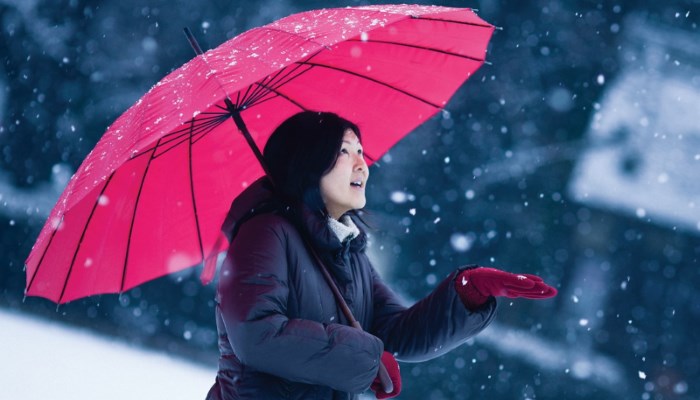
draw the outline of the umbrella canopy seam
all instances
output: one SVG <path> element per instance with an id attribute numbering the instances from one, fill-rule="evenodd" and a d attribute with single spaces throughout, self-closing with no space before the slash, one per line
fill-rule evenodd
<path id="1" fill-rule="evenodd" d="M 415 16 L 411 16 L 411 18 L 419 20 L 433 21 L 440 22 L 454 23 L 457 24 L 489 28 L 494 28 L 494 26 L 489 24 L 479 24 L 471 22 L 451 20 L 447 20 L 443 19 L 429 17 Z"/>
<path id="2" fill-rule="evenodd" d="M 422 98 L 418 96 L 396 87 L 388 83 L 381 81 L 377 79 L 362 75 L 353 71 L 348 70 L 333 66 L 322 64 L 316 63 L 300 62 L 296 63 L 301 63 L 306 65 L 310 65 L 323 68 L 327 68 L 351 75 L 374 82 L 408 96 L 413 98 L 438 109 L 444 109 L 442 107 Z"/>
<path id="3" fill-rule="evenodd" d="M 59 304 L 63 298 L 66 289 L 75 264 L 76 259 L 86 233 L 93 215 L 94 215 L 95 211 L 100 203 L 100 198 L 104 193 L 111 180 L 114 175 L 113 172 L 106 181 L 104 185 L 96 199 L 84 227 L 74 253 L 68 272 L 64 281 L 63 287 L 61 293 L 59 297 Z M 38 271 L 39 266 L 37 266 Z M 48 251 L 48 245 L 47 248 Z"/>
<path id="4" fill-rule="evenodd" d="M 147 161 L 135 200 L 132 216 L 130 222 L 129 233 L 127 239 L 124 262 L 120 286 L 119 293 L 123 292 L 126 280 L 129 258 L 132 240 L 135 221 L 142 192 L 146 178 L 155 153 L 160 142 L 160 138 L 154 148 L 150 159 Z"/>
<path id="5" fill-rule="evenodd" d="M 192 200 L 193 215 L 195 220 L 195 225 L 197 233 L 197 237 L 199 246 L 201 259 L 204 260 L 205 257 L 200 225 L 196 201 L 193 174 L 193 154 L 192 149 L 193 143 L 192 139 L 195 119 L 193 118 L 191 122 L 191 128 L 189 138 L 188 154 L 189 172 L 190 189 Z"/>
<path id="6" fill-rule="evenodd" d="M 434 52 L 447 55 L 471 60 L 475 61 L 484 62 L 486 59 L 463 55 L 451 52 L 430 47 L 413 45 L 404 43 L 395 42 L 383 40 L 377 40 L 369 39 L 365 40 L 359 39 L 349 39 L 348 42 L 376 43 L 379 44 L 387 44 L 406 47 Z"/>

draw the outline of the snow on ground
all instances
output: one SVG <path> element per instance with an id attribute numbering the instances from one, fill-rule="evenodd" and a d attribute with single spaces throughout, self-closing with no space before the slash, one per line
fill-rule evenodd
<path id="1" fill-rule="evenodd" d="M 52 321 L 48 321 L 0 309 L 0 399 L 43 399 L 62 400 L 99 399 L 103 400 L 120 399 L 166 398 L 171 399 L 199 399 L 204 398 L 216 375 L 215 366 L 208 368 L 162 353 L 130 346 L 122 342 L 98 336 L 86 330 L 68 327 Z"/>

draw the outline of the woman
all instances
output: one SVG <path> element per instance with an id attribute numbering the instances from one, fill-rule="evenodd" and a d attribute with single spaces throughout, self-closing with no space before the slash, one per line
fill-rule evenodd
<path id="1" fill-rule="evenodd" d="M 271 179 L 263 178 L 252 185 L 234 201 L 223 229 L 232 241 L 219 278 L 216 313 L 221 357 L 216 382 L 208 394 L 208 399 L 350 399 L 371 387 L 378 398 L 394 397 L 400 392 L 401 384 L 397 360 L 413 362 L 428 360 L 448 352 L 485 328 L 494 317 L 496 306 L 494 296 L 541 298 L 554 296 L 557 292 L 533 275 L 515 275 L 489 268 L 471 266 L 454 271 L 428 296 L 407 308 L 379 277 L 365 253 L 366 235 L 358 226 L 357 210 L 366 206 L 365 190 L 369 173 L 362 150 L 360 130 L 354 124 L 332 113 L 302 112 L 286 120 L 273 132 L 263 151 Z M 363 330 L 348 326 L 306 243 L 310 243 L 326 266 Z M 380 360 L 384 363 L 394 384 L 394 392 L 384 393 L 377 378 Z"/>

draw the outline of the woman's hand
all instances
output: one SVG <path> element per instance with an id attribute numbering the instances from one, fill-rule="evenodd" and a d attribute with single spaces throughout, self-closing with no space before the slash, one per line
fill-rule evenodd
<path id="1" fill-rule="evenodd" d="M 381 399 L 392 398 L 398 396 L 401 390 L 401 379 L 399 365 L 391 353 L 384 351 L 381 357 L 381 362 L 383 363 L 387 370 L 394 387 L 392 393 L 385 393 L 379 377 L 377 376 L 369 388 L 374 391 L 377 399 Z"/>
<path id="2" fill-rule="evenodd" d="M 515 274 L 487 267 L 478 267 L 461 272 L 455 281 L 455 287 L 464 305 L 470 310 L 474 310 L 485 304 L 490 296 L 500 296 L 512 298 L 522 297 L 532 299 L 538 299 L 551 298 L 557 294 L 557 290 L 543 282 L 538 276 L 529 274 Z"/>

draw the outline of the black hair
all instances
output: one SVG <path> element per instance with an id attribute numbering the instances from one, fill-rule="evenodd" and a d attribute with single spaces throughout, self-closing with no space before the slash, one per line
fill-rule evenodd
<path id="1" fill-rule="evenodd" d="M 290 117 L 277 127 L 268 140 L 264 149 L 263 155 L 278 196 L 289 205 L 297 209 L 306 206 L 327 216 L 327 211 L 320 192 L 320 178 L 333 168 L 337 160 L 345 132 L 350 128 L 361 142 L 360 129 L 353 123 L 333 113 L 327 112 L 303 111 Z"/>

